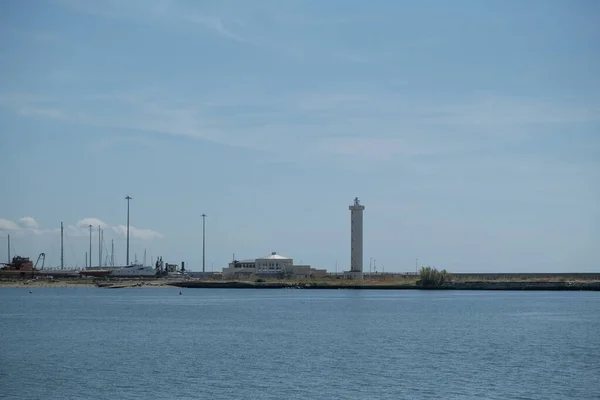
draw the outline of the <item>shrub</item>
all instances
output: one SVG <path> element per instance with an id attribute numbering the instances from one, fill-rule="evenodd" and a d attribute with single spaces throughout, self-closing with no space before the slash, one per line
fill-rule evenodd
<path id="1" fill-rule="evenodd" d="M 420 281 L 417 283 L 422 286 L 426 286 L 430 287 L 441 286 L 445 283 L 449 281 L 450 277 L 446 270 L 439 271 L 435 268 L 427 266 L 428 267 L 422 267 L 420 271 Z"/>

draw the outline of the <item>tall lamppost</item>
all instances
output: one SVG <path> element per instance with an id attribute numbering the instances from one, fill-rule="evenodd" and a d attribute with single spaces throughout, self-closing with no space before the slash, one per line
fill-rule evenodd
<path id="1" fill-rule="evenodd" d="M 203 213 L 202 215 L 203 221 L 203 241 L 202 260 L 202 268 L 203 274 L 205 271 L 205 224 L 206 214 Z"/>
<path id="2" fill-rule="evenodd" d="M 61 271 L 64 267 L 64 259 L 63 242 L 63 233 L 64 235 L 63 226 L 63 222 L 61 222 Z"/>
<path id="3" fill-rule="evenodd" d="M 129 227 L 130 217 L 129 210 L 130 212 L 130 207 L 129 203 L 132 198 L 128 194 L 125 199 L 127 200 L 127 218 L 126 247 L 126 266 L 129 266 Z"/>
<path id="4" fill-rule="evenodd" d="M 93 266 L 92 265 L 92 226 L 90 223 L 89 228 L 89 267 Z"/>

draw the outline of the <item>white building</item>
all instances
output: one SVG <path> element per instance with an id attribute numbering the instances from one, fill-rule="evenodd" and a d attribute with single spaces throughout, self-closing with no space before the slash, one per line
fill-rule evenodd
<path id="1" fill-rule="evenodd" d="M 280 255 L 275 252 L 266 256 L 253 259 L 248 259 L 239 261 L 235 260 L 228 265 L 228 267 L 223 269 L 223 278 L 242 277 L 254 277 L 299 278 L 304 278 L 322 276 L 326 276 L 326 270 L 319 270 L 311 268 L 309 265 L 294 265 L 292 258 L 287 257 Z"/>
<path id="2" fill-rule="evenodd" d="M 256 259 L 255 262 L 255 267 L 258 274 L 276 274 L 288 270 L 293 267 L 293 259 L 285 257 L 280 255 L 275 252 L 270 253 L 272 254 Z"/>
<path id="3" fill-rule="evenodd" d="M 349 210 L 351 211 L 351 266 L 350 271 L 346 271 L 345 276 L 350 279 L 363 279 L 363 213 L 365 206 L 360 204 L 358 197 L 355 197 L 353 205 L 349 206 Z"/>

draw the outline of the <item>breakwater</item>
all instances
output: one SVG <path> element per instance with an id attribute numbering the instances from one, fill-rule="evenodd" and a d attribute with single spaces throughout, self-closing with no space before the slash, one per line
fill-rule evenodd
<path id="1" fill-rule="evenodd" d="M 537 282 L 533 281 L 519 282 L 512 281 L 472 282 L 462 282 L 450 283 L 439 286 L 423 286 L 407 284 L 398 284 L 344 283 L 340 284 L 319 282 L 261 282 L 239 281 L 181 281 L 179 282 L 171 282 L 169 285 L 184 288 L 221 288 L 244 289 L 341 289 L 368 290 L 525 290 L 532 291 L 536 290 L 555 291 L 600 291 L 600 281 L 586 282 L 549 282 L 545 281 Z"/>

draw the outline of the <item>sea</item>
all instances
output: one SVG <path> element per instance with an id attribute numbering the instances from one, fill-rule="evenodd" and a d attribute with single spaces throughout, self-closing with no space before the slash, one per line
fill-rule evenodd
<path id="1" fill-rule="evenodd" d="M 30 289 L 0 288 L 0 399 L 10 399 L 329 399 L 600 399 L 600 292 L 589 292 L 325 290 L 273 289 L 186 289 L 148 288 L 122 289 L 77 288 L 46 288 Z"/>

